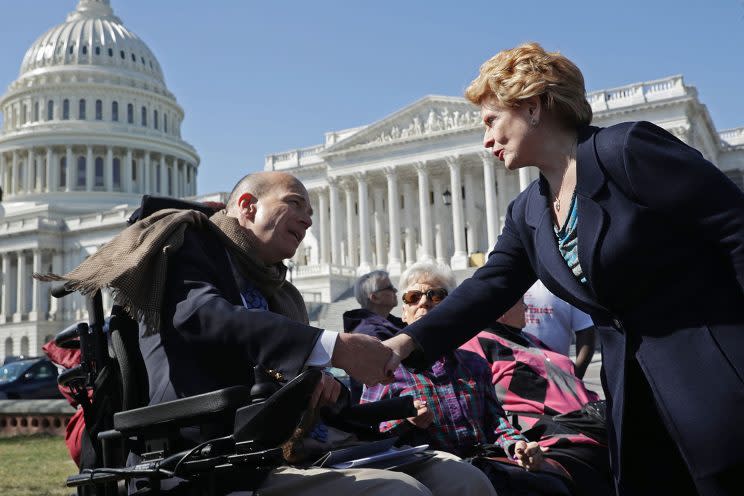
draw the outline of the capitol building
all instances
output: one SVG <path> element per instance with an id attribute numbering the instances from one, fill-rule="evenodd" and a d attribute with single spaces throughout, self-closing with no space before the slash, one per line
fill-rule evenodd
<path id="1" fill-rule="evenodd" d="M 48 284 L 31 279 L 32 272 L 66 273 L 121 230 L 144 193 L 202 200 L 195 187 L 200 156 L 179 135 L 184 112 L 166 86 L 160 64 L 146 45 L 115 16 L 109 0 L 81 0 L 65 22 L 44 33 L 26 52 L 19 75 L 0 99 L 3 123 L 0 135 L 0 258 L 2 266 L 2 298 L 0 304 L 0 359 L 5 355 L 38 354 L 43 343 L 64 326 L 86 317 L 83 299 L 76 295 L 58 301 L 50 297 Z M 267 155 L 263 169 L 289 172 L 300 178 L 309 190 L 315 213 L 313 224 L 289 266 L 290 277 L 308 302 L 313 320 L 331 328 L 341 327 L 340 314 L 329 309 L 354 306 L 349 290 L 358 275 L 380 267 L 395 276 L 416 261 L 428 260 L 450 265 L 461 279 L 482 264 L 500 232 L 509 202 L 536 177 L 536 171 L 509 172 L 483 149 L 479 111 L 462 97 L 427 96 L 374 123 L 350 129 L 328 131 L 319 145 Z M 603 126 L 630 120 L 651 120 L 694 147 L 744 189 L 744 128 L 718 131 L 696 90 L 681 75 L 589 93 L 595 125 Z"/>

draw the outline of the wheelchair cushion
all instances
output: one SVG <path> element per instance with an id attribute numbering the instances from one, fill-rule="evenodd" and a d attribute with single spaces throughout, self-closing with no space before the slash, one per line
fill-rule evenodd
<path id="1" fill-rule="evenodd" d="M 175 428 L 205 423 L 215 417 L 234 414 L 235 410 L 251 402 L 250 387 L 246 386 L 233 386 L 227 388 L 203 394 L 158 404 L 117 413 L 114 416 L 114 428 L 123 433 L 153 429 L 159 427 L 171 427 Z"/>

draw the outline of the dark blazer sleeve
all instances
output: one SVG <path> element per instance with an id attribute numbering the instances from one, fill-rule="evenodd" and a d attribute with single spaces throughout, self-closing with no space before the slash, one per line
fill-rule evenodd
<path id="1" fill-rule="evenodd" d="M 259 365 L 282 372 L 286 378 L 292 378 L 302 370 L 322 330 L 295 321 L 273 312 L 247 309 L 241 304 L 233 304 L 239 297 L 224 251 L 219 244 L 205 243 L 202 234 L 187 230 L 184 244 L 181 250 L 171 259 L 164 306 L 163 319 L 170 319 L 170 325 L 186 343 L 195 347 L 203 346 L 213 349 L 237 350 L 252 365 Z"/>
<path id="2" fill-rule="evenodd" d="M 516 225 L 523 221 L 523 207 L 519 207 L 526 196 L 526 191 L 512 202 L 508 209 L 504 228 L 486 264 L 477 270 L 471 278 L 467 279 L 428 315 L 408 326 L 401 332 L 410 335 L 417 344 L 417 349 L 404 364 L 421 370 L 427 367 L 446 352 L 458 347 L 497 319 L 516 302 L 535 281 L 536 277 L 528 258 Z"/>
<path id="3" fill-rule="evenodd" d="M 729 260 L 740 285 L 744 290 L 744 193 L 715 166 L 704 158 L 700 152 L 682 142 L 664 130 L 648 122 L 638 122 L 633 125 L 627 134 L 623 148 L 623 164 L 632 192 L 637 202 L 661 213 L 679 223 L 689 224 L 691 236 L 699 236 L 719 248 L 720 252 Z"/>

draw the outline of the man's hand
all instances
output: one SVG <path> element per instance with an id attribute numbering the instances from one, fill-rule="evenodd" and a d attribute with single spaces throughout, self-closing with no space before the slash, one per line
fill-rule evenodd
<path id="1" fill-rule="evenodd" d="M 434 419 L 434 412 L 428 409 L 425 401 L 421 400 L 414 400 L 414 406 L 417 410 L 417 415 L 414 417 L 407 418 L 408 421 L 417 427 L 421 429 L 427 429 L 432 423 Z"/>
<path id="2" fill-rule="evenodd" d="M 385 367 L 386 376 L 391 376 L 400 364 L 402 360 L 406 358 L 415 348 L 415 344 L 412 338 L 405 334 L 399 334 L 384 341 L 383 344 L 392 350 L 392 354 Z"/>
<path id="3" fill-rule="evenodd" d="M 362 334 L 354 334 L 341 332 L 338 336 L 333 352 L 332 361 L 333 366 L 343 369 L 353 378 L 369 386 L 373 386 L 382 382 L 389 382 L 392 378 L 392 374 L 386 374 L 386 367 L 393 353 L 377 338 Z"/>
<path id="4" fill-rule="evenodd" d="M 529 471 L 535 471 L 539 469 L 543 462 L 543 452 L 548 451 L 548 448 L 543 448 L 536 442 L 517 441 L 515 444 L 514 457 L 518 464 Z"/>
<path id="5" fill-rule="evenodd" d="M 324 372 L 321 379 L 318 383 L 310 399 L 309 408 L 313 409 L 317 406 L 322 407 L 328 405 L 335 404 L 339 396 L 341 389 L 341 384 L 331 375 Z"/>

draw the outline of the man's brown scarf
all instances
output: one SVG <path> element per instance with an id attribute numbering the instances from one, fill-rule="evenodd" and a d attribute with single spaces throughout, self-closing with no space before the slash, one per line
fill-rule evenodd
<path id="1" fill-rule="evenodd" d="M 286 268 L 282 263 L 267 265 L 258 260 L 254 256 L 247 230 L 223 210 L 209 218 L 204 214 L 193 210 L 163 209 L 128 227 L 70 272 L 62 276 L 54 274 L 34 274 L 35 278 L 44 281 L 65 281 L 68 289 L 88 294 L 104 288 L 111 288 L 114 297 L 133 317 L 146 323 L 148 335 L 159 332 L 161 321 L 161 309 L 169 257 L 180 249 L 183 243 L 185 230 L 190 227 L 212 233 L 219 238 L 239 272 L 265 296 L 271 311 L 303 323 L 309 323 L 304 302 L 298 290 L 285 280 Z"/>

